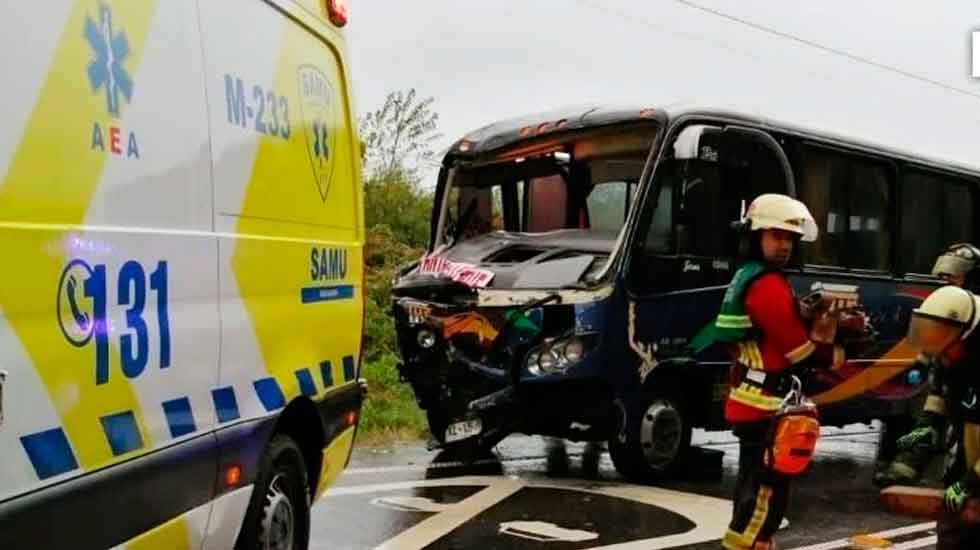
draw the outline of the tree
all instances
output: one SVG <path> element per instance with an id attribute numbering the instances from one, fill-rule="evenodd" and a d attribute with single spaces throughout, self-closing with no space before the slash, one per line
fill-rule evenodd
<path id="1" fill-rule="evenodd" d="M 419 99 L 413 87 L 406 92 L 397 91 L 389 93 L 381 109 L 368 113 L 360 122 L 360 133 L 365 145 L 364 169 L 369 180 L 388 179 L 395 177 L 403 177 L 413 184 L 418 184 L 419 165 L 433 160 L 435 156 L 434 145 L 442 136 L 436 132 L 439 116 L 431 109 L 435 99 L 431 97 Z"/>

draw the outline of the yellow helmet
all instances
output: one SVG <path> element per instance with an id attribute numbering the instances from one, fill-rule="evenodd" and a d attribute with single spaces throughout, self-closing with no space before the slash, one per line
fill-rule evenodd
<path id="1" fill-rule="evenodd" d="M 940 354 L 950 345 L 959 339 L 965 339 L 976 327 L 979 319 L 980 300 L 968 291 L 956 286 L 949 285 L 939 288 L 928 296 L 919 307 L 913 310 L 909 330 L 909 342 L 916 348 L 927 354 L 934 355 Z"/>
<path id="2" fill-rule="evenodd" d="M 779 194 L 764 194 L 755 198 L 749 206 L 744 218 L 748 225 L 748 230 L 755 231 L 765 229 L 778 229 L 788 231 L 800 235 L 801 240 L 811 242 L 816 240 L 819 231 L 816 223 L 807 207 L 801 202 L 788 196 Z"/>

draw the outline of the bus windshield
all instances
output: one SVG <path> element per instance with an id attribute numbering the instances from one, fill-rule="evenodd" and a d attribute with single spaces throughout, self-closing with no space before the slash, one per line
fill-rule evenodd
<path id="1" fill-rule="evenodd" d="M 511 158 L 505 152 L 488 162 L 457 165 L 449 171 L 446 189 L 442 195 L 441 216 L 435 245 L 452 245 L 494 232 L 538 234 L 564 230 L 585 232 L 614 240 L 624 224 L 631 205 L 654 137 L 651 128 L 638 131 L 592 136 L 564 144 L 559 150 L 528 158 Z"/>

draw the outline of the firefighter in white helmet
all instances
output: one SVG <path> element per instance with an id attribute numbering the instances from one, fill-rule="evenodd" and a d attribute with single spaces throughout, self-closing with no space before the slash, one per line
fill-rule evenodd
<path id="1" fill-rule="evenodd" d="M 975 550 L 980 547 L 980 526 L 966 524 L 959 515 L 967 499 L 980 496 L 980 371 L 975 366 L 980 357 L 980 338 L 976 331 L 980 316 L 980 300 L 967 290 L 954 286 L 945 286 L 933 292 L 912 314 L 909 331 L 909 342 L 923 354 L 940 362 L 944 366 L 946 382 L 943 387 L 943 414 L 948 416 L 954 432 L 953 458 L 944 477 L 944 505 L 950 513 L 937 522 L 938 550 Z"/>
<path id="2" fill-rule="evenodd" d="M 874 481 L 880 486 L 915 483 L 934 457 L 942 451 L 941 444 L 946 429 L 945 403 L 943 398 L 944 370 L 935 358 L 920 355 L 916 360 L 917 367 L 929 373 L 931 389 L 924 408 L 911 431 L 896 440 L 886 433 L 883 439 L 881 459 L 888 460 L 875 474 Z M 980 250 L 971 244 L 959 243 L 950 246 L 938 257 L 932 270 L 932 275 L 943 279 L 946 283 L 977 292 L 980 281 Z M 886 443 L 890 440 L 895 442 L 890 449 Z"/>
<path id="3" fill-rule="evenodd" d="M 818 234 L 817 224 L 804 204 L 786 195 L 764 194 L 752 201 L 741 224 L 748 246 L 748 257 L 729 285 L 716 320 L 701 331 L 690 344 L 698 352 L 715 343 L 726 343 L 732 357 L 732 388 L 725 403 L 725 415 L 740 443 L 739 471 L 735 489 L 733 516 L 721 544 L 728 550 L 773 549 L 772 537 L 780 525 L 788 505 L 791 476 L 778 473 L 766 459 L 772 425 L 793 375 L 803 376 L 810 368 L 831 368 L 844 364 L 844 351 L 841 347 L 812 341 L 791 287 L 782 269 L 789 261 L 799 241 L 814 241 Z"/>

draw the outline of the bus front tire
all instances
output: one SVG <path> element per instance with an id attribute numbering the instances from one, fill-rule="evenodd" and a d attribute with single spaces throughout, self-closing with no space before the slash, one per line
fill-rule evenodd
<path id="1" fill-rule="evenodd" d="M 273 438 L 261 460 L 258 476 L 255 481 L 249 505 L 236 545 L 236 550 L 304 550 L 308 549 L 310 526 L 310 496 L 307 469 L 301 450 L 292 438 L 284 434 L 278 434 Z"/>
<path id="2" fill-rule="evenodd" d="M 618 434 L 609 441 L 610 456 L 618 472 L 629 480 L 646 483 L 661 480 L 677 472 L 690 445 L 691 435 L 691 422 L 679 398 L 674 394 L 652 394 L 645 395 L 641 410 L 642 414 L 637 418 L 630 418 L 625 429 L 625 441 L 621 441 Z"/>

